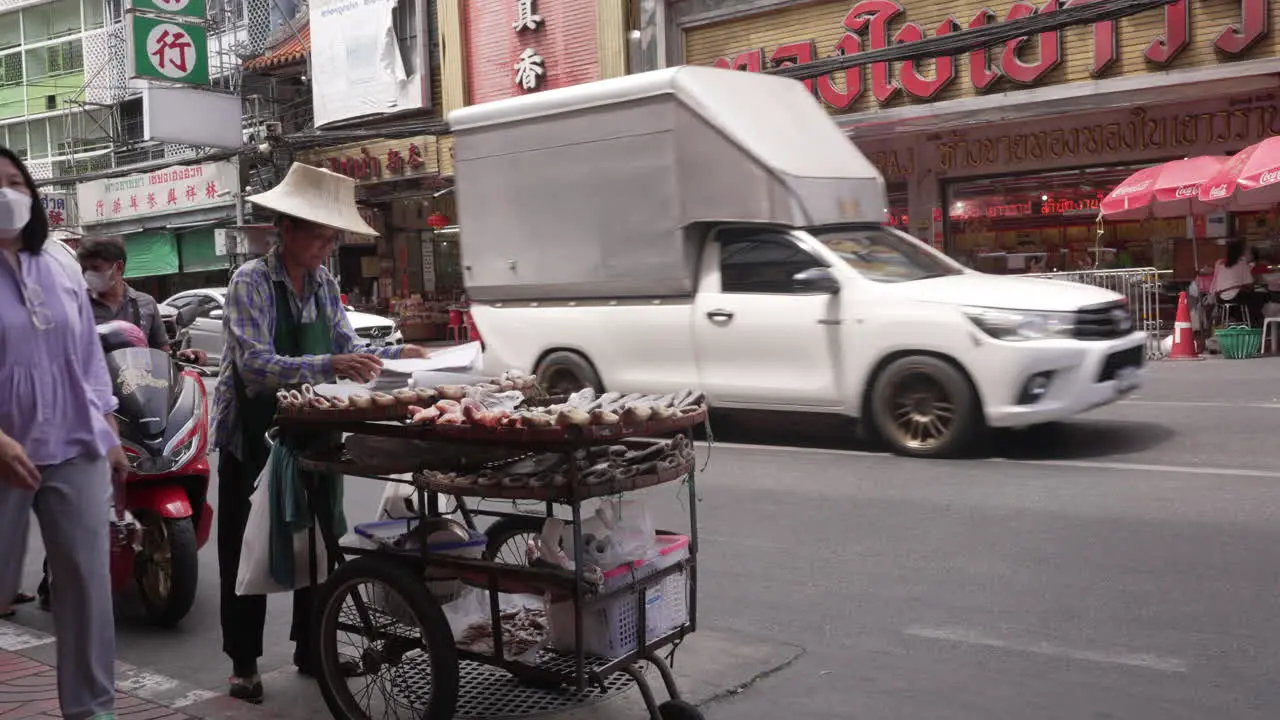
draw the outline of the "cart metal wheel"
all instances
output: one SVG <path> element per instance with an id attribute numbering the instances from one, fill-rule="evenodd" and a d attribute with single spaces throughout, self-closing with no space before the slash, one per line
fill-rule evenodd
<path id="1" fill-rule="evenodd" d="M 528 566 L 527 545 L 529 541 L 538 538 L 546 518 L 535 516 L 526 517 L 501 517 L 486 529 L 485 534 L 488 539 L 483 557 L 484 559 L 511 565 Z"/>
<path id="2" fill-rule="evenodd" d="M 420 720 L 451 720 L 456 712 L 459 688 L 459 663 L 450 626 L 436 599 L 428 591 L 414 560 L 371 555 L 355 558 L 341 565 L 318 591 L 314 628 L 320 663 L 319 687 L 332 716 L 343 720 L 385 720 L 390 718 Z M 352 665 L 360 670 L 352 677 Z"/>
<path id="3" fill-rule="evenodd" d="M 688 702 L 681 700 L 670 700 L 659 705 L 659 709 L 660 720 L 704 720 L 704 716 L 698 708 Z"/>

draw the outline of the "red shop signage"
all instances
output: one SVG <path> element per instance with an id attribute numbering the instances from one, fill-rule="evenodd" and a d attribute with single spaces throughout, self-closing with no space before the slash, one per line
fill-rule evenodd
<path id="1" fill-rule="evenodd" d="M 898 62 L 896 74 L 887 62 L 871 64 L 870 88 L 878 104 L 887 104 L 901 94 L 920 99 L 932 99 L 957 79 L 956 62 L 967 62 L 970 80 L 977 91 L 990 91 L 1002 77 L 1023 87 L 1038 84 L 1063 60 L 1062 30 L 1009 41 L 1002 47 L 970 52 L 966 56 L 937 58 L 932 76 L 927 78 L 914 61 Z M 828 56 L 840 56 L 925 40 L 930 30 L 908 21 L 891 34 L 890 25 L 908 12 L 902 3 L 891 0 L 863 0 L 855 4 L 841 22 L 845 32 Z M 1216 35 L 1213 46 L 1227 56 L 1241 56 L 1268 34 L 1269 0 L 1240 0 L 1240 22 L 1230 23 Z M 1143 56 L 1154 65 L 1168 65 L 1190 45 L 1190 0 L 1178 0 L 1164 7 L 1164 33 L 1149 40 Z M 766 65 L 764 48 L 715 59 L 714 66 L 760 73 L 764 68 L 810 63 L 817 58 L 816 42 L 812 40 L 783 44 L 769 53 Z M 849 109 L 865 90 L 863 67 L 843 71 L 845 88 L 838 88 L 830 75 L 804 81 L 828 107 L 841 111 Z M 1116 21 L 1104 21 L 1093 25 L 1091 75 L 1104 76 L 1119 58 Z M 949 16 L 931 31 L 934 37 L 995 24 L 1001 21 L 994 11 L 984 8 L 967 20 Z M 1042 7 L 1022 0 L 1012 4 L 1002 20 L 1007 21 L 1055 12 L 1061 8 L 1095 0 L 1048 0 Z M 1039 58 L 1032 63 L 1022 58 L 1026 56 Z"/>

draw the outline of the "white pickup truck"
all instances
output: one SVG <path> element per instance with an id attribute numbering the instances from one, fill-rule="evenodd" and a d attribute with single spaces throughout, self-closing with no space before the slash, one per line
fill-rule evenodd
<path id="1" fill-rule="evenodd" d="M 834 413 L 867 420 L 874 433 L 901 454 L 930 457 L 964 453 L 987 427 L 1021 427 L 1059 420 L 1114 401 L 1139 386 L 1145 343 L 1121 295 L 1076 283 L 977 274 L 908 235 L 883 226 L 883 180 L 796 81 L 687 66 L 454 112 L 464 247 L 464 276 L 484 341 L 486 367 L 533 369 L 556 390 L 588 386 L 622 392 L 702 388 L 716 408 Z M 535 161 L 544 168 L 535 205 L 511 190 L 510 178 Z M 549 206 L 560 210 L 557 222 L 546 215 Z"/>

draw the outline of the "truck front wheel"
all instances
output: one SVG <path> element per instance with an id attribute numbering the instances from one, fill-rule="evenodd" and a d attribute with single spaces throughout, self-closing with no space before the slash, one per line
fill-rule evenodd
<path id="1" fill-rule="evenodd" d="M 984 422 L 977 395 L 969 381 L 958 368 L 939 358 L 924 355 L 904 357 L 894 361 L 879 374 L 872 389 L 870 408 L 871 419 L 878 434 L 898 454 L 915 457 L 933 458 L 954 456 L 970 450 L 982 431 Z"/>
<path id="2" fill-rule="evenodd" d="M 600 392 L 603 388 L 597 373 L 588 361 L 580 354 L 569 351 L 557 351 L 549 354 L 539 363 L 535 372 L 542 384 L 551 396 L 568 395 L 588 387 Z"/>

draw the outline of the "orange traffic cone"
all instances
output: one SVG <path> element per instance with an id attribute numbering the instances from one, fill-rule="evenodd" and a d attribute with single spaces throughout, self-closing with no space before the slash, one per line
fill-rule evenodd
<path id="1" fill-rule="evenodd" d="M 1203 360 L 1197 350 L 1191 323 L 1186 291 L 1179 294 L 1179 300 L 1174 325 L 1172 350 L 1167 359 L 1174 360 Z"/>

